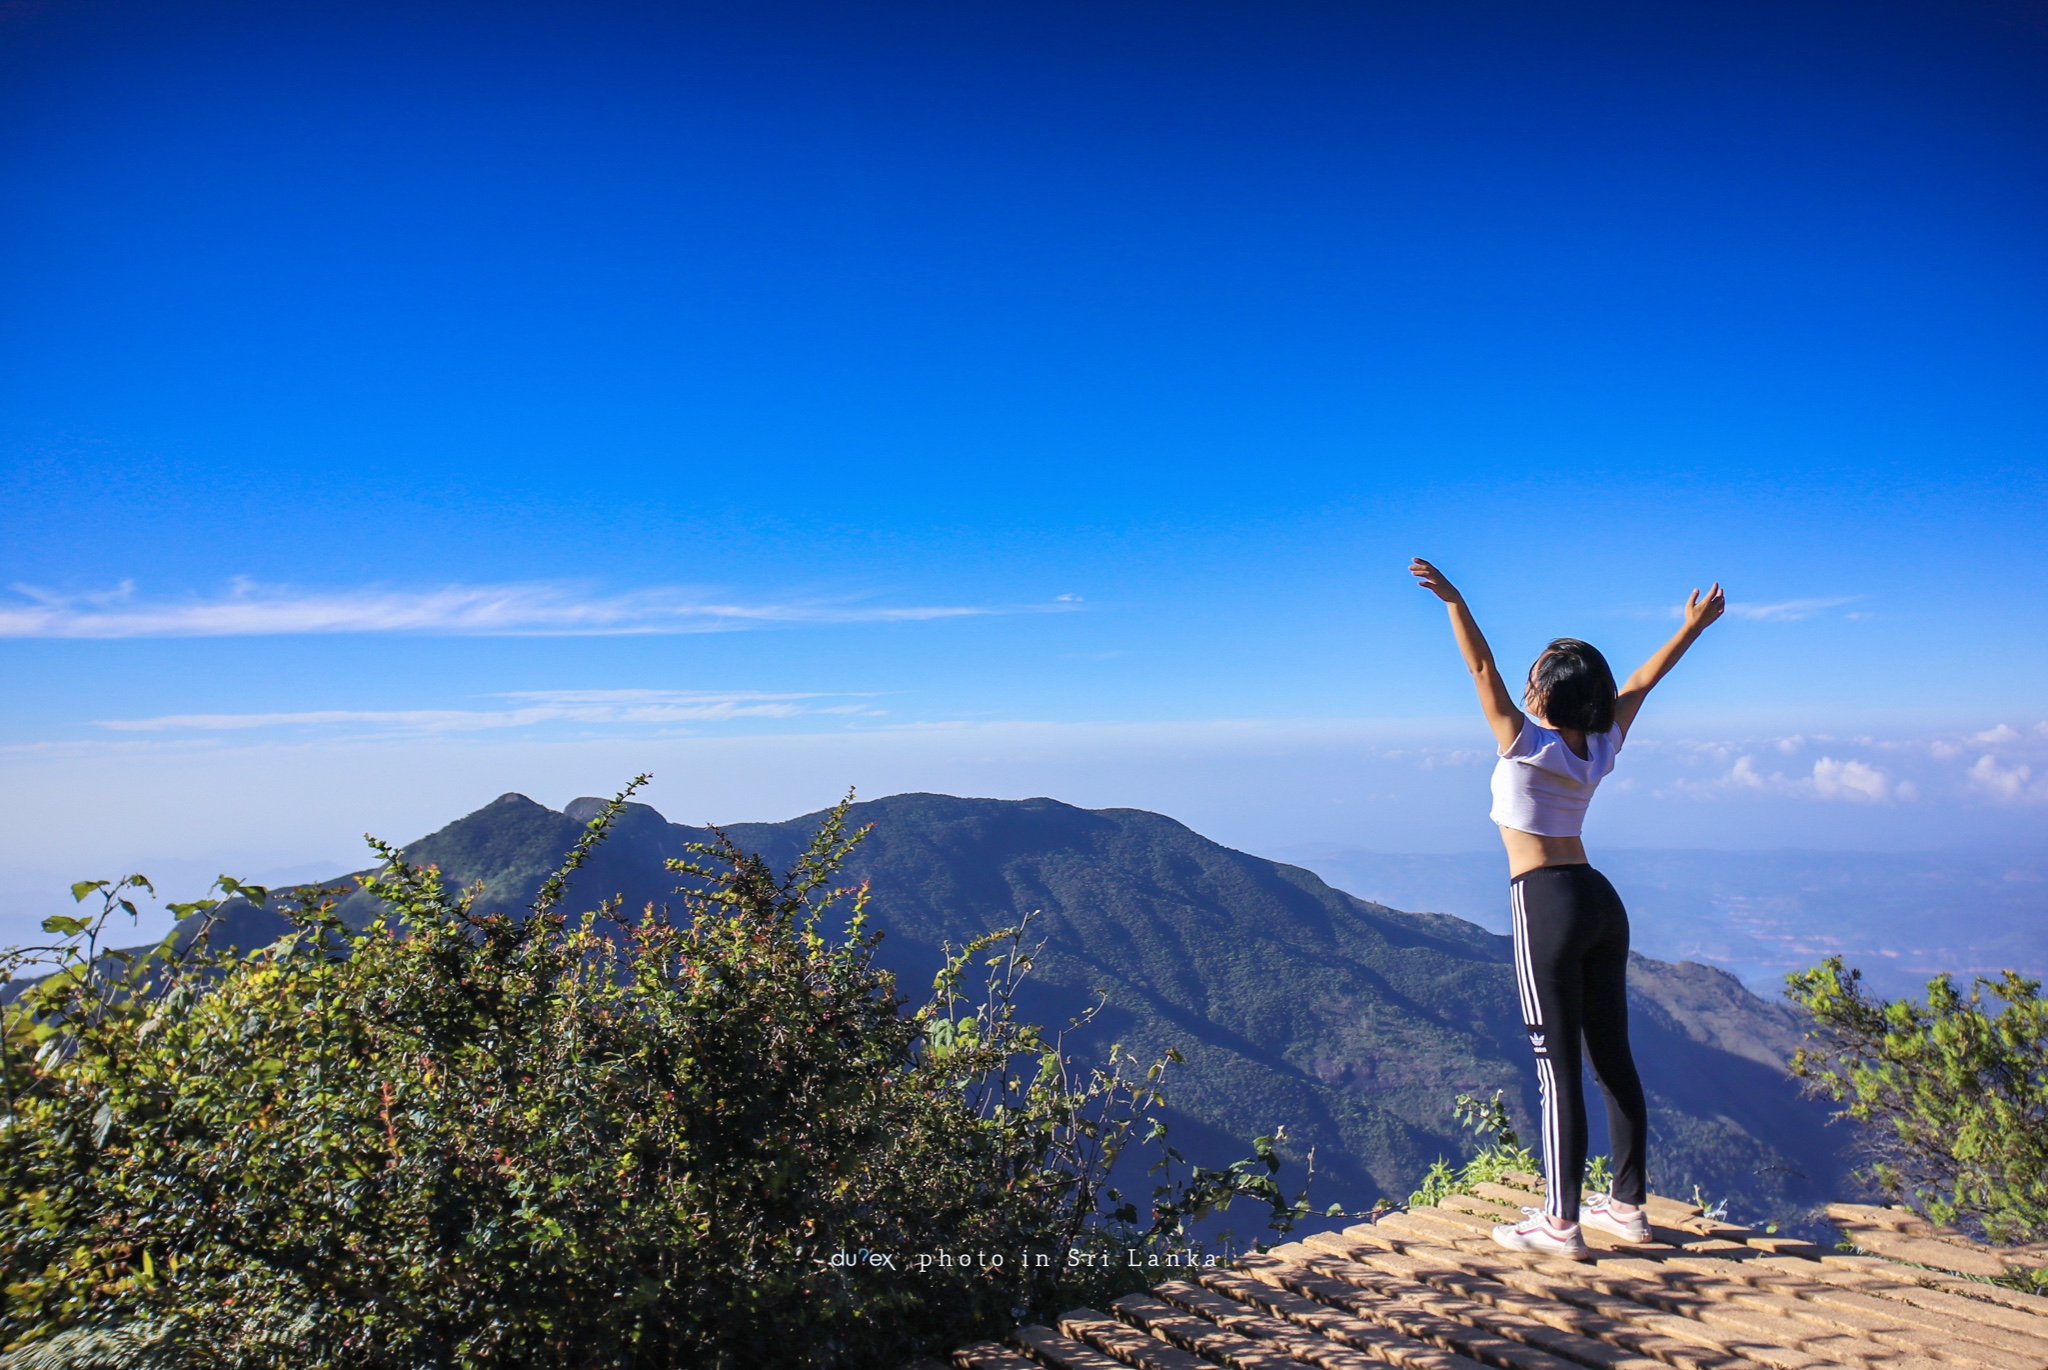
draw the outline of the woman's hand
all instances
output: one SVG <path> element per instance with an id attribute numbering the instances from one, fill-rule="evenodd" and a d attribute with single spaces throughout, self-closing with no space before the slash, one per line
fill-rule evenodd
<path id="1" fill-rule="evenodd" d="M 1694 588 L 1682 610 L 1683 627 L 1622 684 L 1616 698 L 1616 720 L 1625 736 L 1636 718 L 1648 693 L 1671 669 L 1706 628 L 1722 616 L 1726 606 L 1722 587 L 1716 581 L 1704 597 Z"/>
<path id="2" fill-rule="evenodd" d="M 1447 604 L 1452 629 L 1465 663 L 1474 680 L 1481 706 L 1503 753 L 1513 745 L 1523 726 L 1524 718 L 1501 679 L 1491 651 L 1461 594 L 1433 564 L 1416 557 L 1408 568 L 1419 584 Z"/>
<path id="3" fill-rule="evenodd" d="M 1695 637 L 1722 615 L 1725 610 L 1725 595 L 1717 581 L 1703 598 L 1697 588 L 1692 591 L 1684 607 L 1683 616 L 1686 632 Z"/>
<path id="4" fill-rule="evenodd" d="M 1412 560 L 1409 569 L 1416 578 L 1421 587 L 1429 591 L 1448 604 L 1463 603 L 1462 595 L 1434 565 L 1418 557 Z"/>

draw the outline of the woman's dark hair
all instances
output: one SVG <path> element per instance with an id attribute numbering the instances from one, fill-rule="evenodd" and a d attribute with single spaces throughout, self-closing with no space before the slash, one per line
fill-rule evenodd
<path id="1" fill-rule="evenodd" d="M 1554 728 L 1573 728 L 1589 733 L 1604 733 L 1614 726 L 1617 689 L 1610 667 L 1601 653 L 1587 642 L 1562 637 L 1551 642 L 1530 669 L 1524 703 Z"/>

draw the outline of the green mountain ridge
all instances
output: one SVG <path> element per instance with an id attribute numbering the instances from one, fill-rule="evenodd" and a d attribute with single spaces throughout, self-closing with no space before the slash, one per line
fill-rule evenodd
<path id="1" fill-rule="evenodd" d="M 1508 939 L 1448 914 L 1406 913 L 1334 890 L 1310 871 L 1221 847 L 1166 816 L 1134 809 L 1085 810 L 1049 799 L 1010 801 L 906 793 L 853 806 L 852 821 L 873 828 L 842 874 L 871 883 L 873 921 L 886 934 L 878 956 L 913 1002 L 923 996 L 942 948 L 1032 914 L 1043 945 L 1023 1006 L 1053 1029 L 1102 997 L 1104 1011 L 1069 1044 L 1086 1056 L 1118 1042 L 1147 1060 L 1175 1047 L 1187 1058 L 1166 1080 L 1177 1144 L 1212 1164 L 1246 1153 L 1248 1138 L 1284 1123 L 1293 1155 L 1315 1148 L 1318 1205 L 1404 1198 L 1436 1157 L 1462 1158 L 1474 1144 L 1451 1118 L 1456 1094 L 1506 1091 L 1525 1136 L 1534 1136 L 1535 1086 L 1515 1001 Z M 1732 976 L 1708 966 L 1633 958 L 1631 970 L 1633 1037 L 1652 1105 L 1652 1183 L 1662 1193 L 1691 1194 L 1694 1184 L 1751 1220 L 1791 1220 L 1813 1204 L 1850 1194 L 1842 1131 L 1827 1129 L 1825 1107 L 1802 1098 L 1782 1066 L 1802 1034 L 1795 1010 L 1756 998 Z M 485 906 L 524 907 L 602 801 L 578 800 L 560 813 L 511 793 L 405 848 L 462 884 L 481 882 Z M 569 907 L 581 909 L 617 894 L 630 910 L 668 898 L 676 883 L 661 862 L 711 835 L 634 804 L 619 817 L 606 843 L 570 884 Z M 785 866 L 823 818 L 817 813 L 781 822 L 724 828 L 737 844 Z M 276 915 L 243 906 L 223 934 L 244 947 L 270 941 L 285 925 Z M 374 901 L 358 891 L 340 909 L 358 925 L 375 915 Z M 1596 1150 L 1605 1127 L 1594 1105 Z"/>

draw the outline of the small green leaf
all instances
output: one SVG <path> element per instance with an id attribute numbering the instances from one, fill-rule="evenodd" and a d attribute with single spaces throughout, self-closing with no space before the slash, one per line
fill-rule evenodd
<path id="1" fill-rule="evenodd" d="M 82 902 L 89 894 L 105 888 L 108 883 L 103 880 L 98 881 L 84 881 L 72 883 L 71 890 L 75 902 Z"/>
<path id="2" fill-rule="evenodd" d="M 84 930 L 89 926 L 89 921 L 79 917 L 63 915 L 54 915 L 44 919 L 41 926 L 44 932 L 59 935 L 71 935 Z"/>

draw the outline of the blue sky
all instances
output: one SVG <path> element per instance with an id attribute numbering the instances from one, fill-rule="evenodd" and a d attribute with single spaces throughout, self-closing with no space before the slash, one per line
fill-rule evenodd
<path id="1" fill-rule="evenodd" d="M 1237 843 L 1450 851 L 1484 845 L 1485 740 L 1438 611 L 1401 572 L 1421 552 L 1456 576 L 1512 664 L 1558 632 L 1590 637 L 1626 666 L 1656 643 L 1687 588 L 1722 579 L 1735 607 L 1653 704 L 1593 833 L 1633 845 L 2037 845 L 2047 811 L 2048 95 L 2048 24 L 2026 6 L 1817 4 L 1528 7 L 1500 4 L 154 5 L 55 1 L 0 8 L 0 701 L 0 891 L 134 862 L 352 865 L 365 827 L 403 839 L 514 788 L 556 804 L 651 768 L 655 804 L 686 820 L 787 817 L 856 784 L 1146 805 Z"/>

